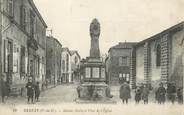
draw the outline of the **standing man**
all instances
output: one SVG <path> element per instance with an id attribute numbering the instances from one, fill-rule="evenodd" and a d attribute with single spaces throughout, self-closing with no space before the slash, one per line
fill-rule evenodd
<path id="1" fill-rule="evenodd" d="M 164 104 L 165 102 L 165 98 L 166 90 L 163 86 L 163 83 L 161 83 L 160 82 L 159 87 L 156 92 L 157 92 L 157 100 L 159 104 Z"/>
<path id="2" fill-rule="evenodd" d="M 130 88 L 130 87 L 128 83 L 126 82 L 125 82 L 121 85 L 120 90 L 120 98 L 121 98 L 123 103 L 127 102 L 125 103 L 128 104 L 128 99 L 131 98 L 130 91 L 131 93 Z"/>
<path id="3" fill-rule="evenodd" d="M 5 78 L 2 74 L 1 83 L 1 94 L 2 102 L 3 104 L 5 102 L 4 98 L 5 100 L 6 93 L 6 89 Z"/>
<path id="4" fill-rule="evenodd" d="M 149 90 L 147 86 L 145 85 L 147 84 L 145 84 L 142 90 L 142 98 L 144 102 L 144 104 L 148 104 L 148 102 Z"/>
<path id="5" fill-rule="evenodd" d="M 167 93 L 169 101 L 173 102 L 171 103 L 174 104 L 176 95 L 176 87 L 174 83 L 170 83 L 168 84 Z"/>
<path id="6" fill-rule="evenodd" d="M 81 86 L 78 86 L 77 88 L 78 98 L 81 98 L 81 90 L 82 90 Z"/>
<path id="7" fill-rule="evenodd" d="M 140 101 L 141 99 L 141 92 L 140 87 L 137 87 L 135 91 L 135 99 L 137 105 Z"/>
<path id="8" fill-rule="evenodd" d="M 178 102 L 179 104 L 183 104 L 183 88 L 178 88 L 177 92 Z"/>
<path id="9" fill-rule="evenodd" d="M 32 82 L 32 77 L 29 77 L 28 79 L 28 83 L 26 85 L 27 91 L 28 101 L 27 99 L 28 103 L 29 103 L 31 99 L 32 104 L 33 104 L 34 90 L 34 84 Z"/>
<path id="10" fill-rule="evenodd" d="M 36 82 L 35 89 L 35 99 L 38 103 L 40 94 L 40 89 L 39 82 Z"/>

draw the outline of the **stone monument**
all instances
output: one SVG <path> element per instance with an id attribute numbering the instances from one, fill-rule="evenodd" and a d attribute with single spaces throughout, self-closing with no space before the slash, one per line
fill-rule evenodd
<path id="1" fill-rule="evenodd" d="M 91 46 L 90 51 L 90 56 L 85 59 L 82 61 L 80 66 L 81 68 L 81 82 L 77 89 L 80 94 L 79 98 L 83 100 L 101 100 L 106 99 L 106 90 L 108 87 L 108 85 L 106 83 L 105 64 L 105 63 L 102 62 L 100 55 L 99 43 L 100 29 L 100 24 L 97 19 L 93 19 L 92 23 L 90 25 Z"/>

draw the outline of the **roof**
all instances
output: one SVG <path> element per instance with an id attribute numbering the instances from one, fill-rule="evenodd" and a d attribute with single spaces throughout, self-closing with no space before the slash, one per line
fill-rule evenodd
<path id="1" fill-rule="evenodd" d="M 134 48 L 132 47 L 138 43 L 136 42 L 118 42 L 120 43 L 110 48 L 109 51 L 112 49 L 129 49 Z"/>
<path id="2" fill-rule="evenodd" d="M 79 51 L 74 50 L 70 50 L 71 55 L 77 54 L 80 59 L 80 56 L 78 52 Z"/>
<path id="3" fill-rule="evenodd" d="M 59 39 L 52 37 L 54 36 L 47 36 L 48 39 L 51 39 L 55 40 L 62 48 L 62 44 L 57 40 Z"/>
<path id="4" fill-rule="evenodd" d="M 155 39 L 160 39 L 160 37 L 166 34 L 179 31 L 179 30 L 183 29 L 184 23 L 184 22 L 180 22 L 182 23 L 179 23 L 161 32 L 148 38 L 141 41 L 136 44 L 135 47 L 137 47 L 143 44 L 148 41 L 157 40 Z"/>
<path id="5" fill-rule="evenodd" d="M 62 50 L 63 51 L 67 51 L 70 55 L 71 57 L 71 52 L 70 51 L 67 47 L 63 47 Z"/>
<path id="6" fill-rule="evenodd" d="M 33 9 L 36 13 L 38 17 L 41 21 L 43 25 L 47 28 L 48 27 L 46 23 L 43 19 L 35 4 L 33 1 L 34 0 L 28 0 L 28 1 L 32 7 Z"/>

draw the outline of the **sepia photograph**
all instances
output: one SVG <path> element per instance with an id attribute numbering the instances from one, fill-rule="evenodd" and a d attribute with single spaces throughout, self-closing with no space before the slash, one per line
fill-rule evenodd
<path id="1" fill-rule="evenodd" d="M 184 115 L 183 101 L 184 71 L 184 0 L 156 0 L 152 1 L 148 0 L 51 0 L 0 0 L 0 114 L 15 115 L 35 115 L 39 114 L 70 115 L 133 115 Z"/>

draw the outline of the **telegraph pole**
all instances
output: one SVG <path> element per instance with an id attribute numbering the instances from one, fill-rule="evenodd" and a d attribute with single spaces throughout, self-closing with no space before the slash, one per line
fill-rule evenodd
<path id="1" fill-rule="evenodd" d="M 3 18 L 2 20 L 3 16 L 2 12 L 3 10 L 2 11 L 3 5 L 3 0 L 0 0 L 0 75 L 2 78 L 2 35 L 3 29 L 2 31 L 3 21 L 2 23 Z"/>

